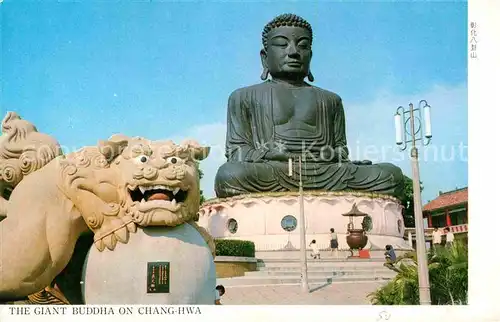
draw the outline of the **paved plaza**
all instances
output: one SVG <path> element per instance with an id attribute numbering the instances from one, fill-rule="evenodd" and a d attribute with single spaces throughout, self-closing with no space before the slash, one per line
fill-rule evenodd
<path id="1" fill-rule="evenodd" d="M 308 294 L 302 294 L 300 285 L 279 285 L 257 286 L 244 286 L 226 287 L 226 292 L 221 301 L 223 305 L 304 305 L 361 305 L 370 304 L 366 296 L 387 282 L 363 282 L 337 283 L 322 285 L 310 285 L 311 292 Z"/>

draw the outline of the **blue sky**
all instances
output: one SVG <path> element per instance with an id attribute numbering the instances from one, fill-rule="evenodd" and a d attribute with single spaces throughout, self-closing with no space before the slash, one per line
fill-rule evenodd
<path id="1" fill-rule="evenodd" d="M 461 2 L 260 2 L 137 2 L 126 4 L 115 2 L 41 3 L 5 0 L 0 6 L 1 20 L 1 113 L 11 109 L 34 123 L 40 130 L 55 136 L 66 149 L 77 149 L 119 132 L 132 136 L 139 135 L 153 139 L 193 137 L 203 143 L 213 146 L 212 155 L 201 165 L 206 174 L 201 185 L 207 196 L 213 196 L 213 180 L 217 167 L 224 161 L 222 150 L 224 142 L 227 98 L 234 89 L 259 82 L 261 37 L 262 27 L 277 14 L 291 12 L 301 15 L 311 23 L 314 32 L 312 69 L 316 85 L 338 93 L 343 99 L 346 111 L 348 140 L 354 159 L 367 157 L 377 162 L 392 162 L 403 168 L 406 175 L 411 175 L 407 152 L 399 153 L 394 144 L 393 114 L 398 106 L 427 99 L 433 108 L 433 143 L 421 153 L 427 153 L 421 164 L 421 175 L 424 185 L 423 200 L 433 199 L 438 192 L 464 186 L 468 183 L 467 137 L 467 2 Z"/>

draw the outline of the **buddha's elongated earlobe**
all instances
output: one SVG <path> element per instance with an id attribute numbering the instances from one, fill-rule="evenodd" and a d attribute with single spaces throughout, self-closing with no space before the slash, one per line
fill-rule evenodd
<path id="1" fill-rule="evenodd" d="M 264 67 L 262 73 L 260 77 L 262 81 L 267 80 L 269 73 L 269 71 L 267 67 Z"/>
<path id="2" fill-rule="evenodd" d="M 261 61 L 263 68 L 263 69 L 262 73 L 260 77 L 263 81 L 267 80 L 267 79 L 269 75 L 269 71 L 267 61 L 267 53 L 265 49 L 263 47 L 260 52 Z"/>
<path id="3" fill-rule="evenodd" d="M 309 71 L 307 77 L 310 82 L 314 82 L 314 77 L 311 71 Z"/>

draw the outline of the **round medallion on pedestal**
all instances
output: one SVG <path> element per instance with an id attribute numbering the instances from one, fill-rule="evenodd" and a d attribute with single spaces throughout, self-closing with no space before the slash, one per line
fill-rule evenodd
<path id="1" fill-rule="evenodd" d="M 227 227 L 228 231 L 232 234 L 235 234 L 238 230 L 238 223 L 234 218 L 230 218 L 227 223 Z"/>
<path id="2" fill-rule="evenodd" d="M 294 216 L 290 215 L 286 215 L 281 221 L 281 226 L 285 231 L 290 232 L 295 230 L 297 226 L 297 220 Z"/>

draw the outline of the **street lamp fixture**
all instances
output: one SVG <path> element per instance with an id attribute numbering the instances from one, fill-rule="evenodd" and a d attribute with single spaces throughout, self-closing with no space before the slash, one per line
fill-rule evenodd
<path id="1" fill-rule="evenodd" d="M 401 150 L 405 150 L 408 143 L 412 143 L 412 147 L 415 145 L 416 141 L 422 141 L 425 147 L 429 144 L 432 137 L 431 120 L 431 107 L 426 100 L 421 100 L 418 108 L 414 108 L 412 103 L 409 104 L 409 109 L 405 110 L 403 106 L 398 107 L 394 116 L 396 132 L 396 144 L 401 146 Z M 424 124 L 424 129 L 421 128 Z M 425 121 L 422 123 L 422 119 Z"/>
<path id="2" fill-rule="evenodd" d="M 414 211 L 416 234 L 418 270 L 419 290 L 420 305 L 430 305 L 431 303 L 428 266 L 422 210 L 418 156 L 417 141 L 420 141 L 425 147 L 429 144 L 432 137 L 431 127 L 430 106 L 425 100 L 421 100 L 417 109 L 410 102 L 408 111 L 402 106 L 398 107 L 395 115 L 396 139 L 396 144 L 400 146 L 401 152 L 407 148 L 407 144 L 411 143 L 411 156 L 413 183 Z M 424 116 L 422 123 L 422 111 Z"/>

